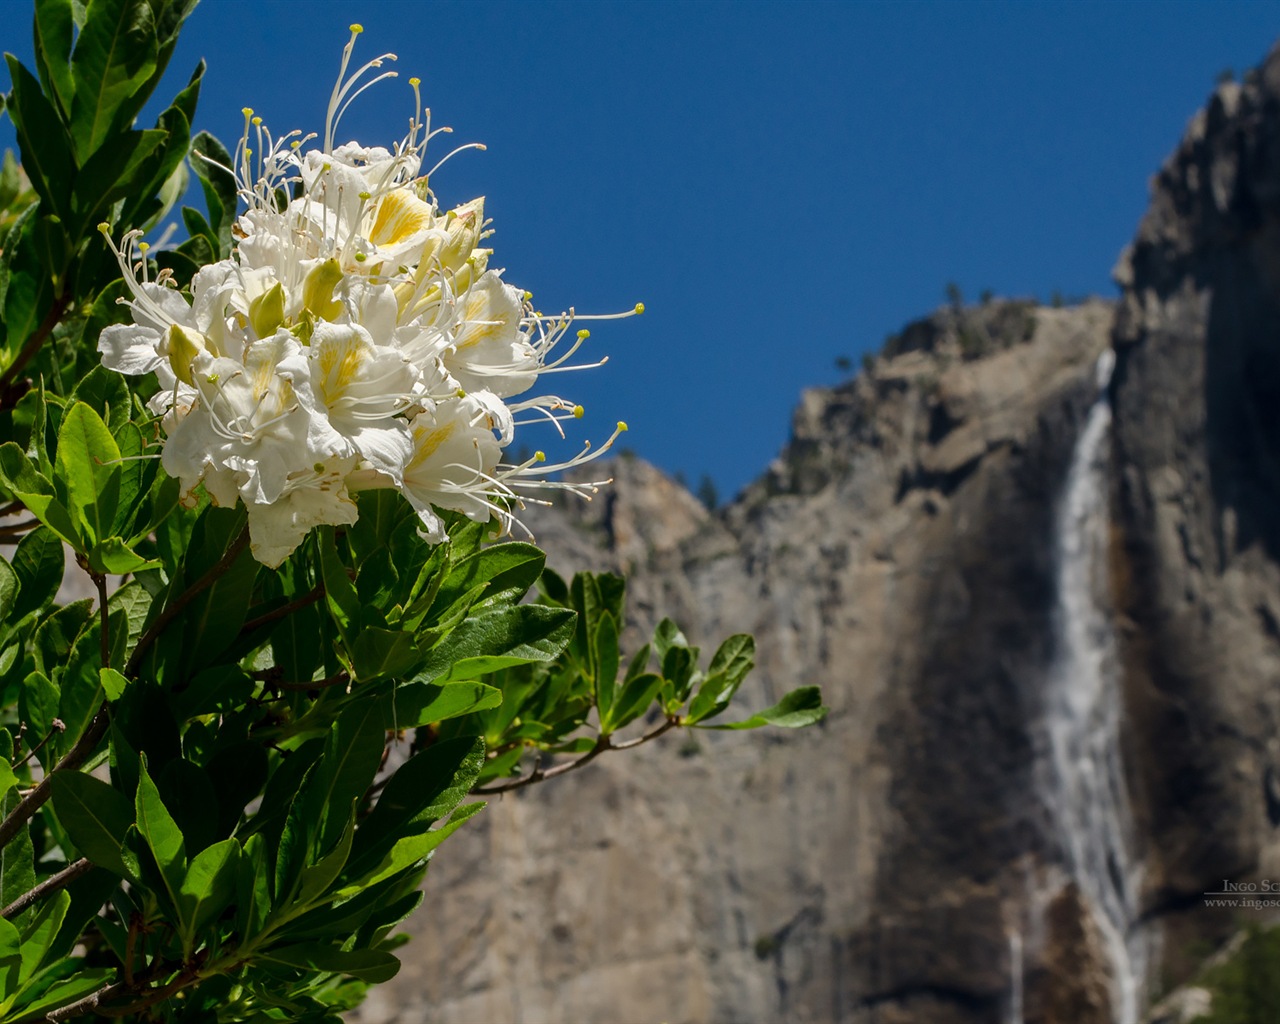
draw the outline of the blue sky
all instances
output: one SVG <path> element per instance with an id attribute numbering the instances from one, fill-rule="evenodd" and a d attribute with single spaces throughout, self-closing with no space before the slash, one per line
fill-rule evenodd
<path id="1" fill-rule="evenodd" d="M 593 328 L 589 356 L 609 355 L 608 366 L 555 379 L 557 391 L 586 405 L 583 436 L 604 438 L 617 418 L 629 421 L 628 447 L 694 483 L 707 472 L 726 496 L 756 477 L 783 445 L 800 389 L 841 379 L 834 361 L 878 348 L 887 334 L 941 304 L 946 283 L 954 280 L 971 299 L 987 288 L 1006 296 L 1115 294 L 1108 273 L 1146 206 L 1148 181 L 1225 68 L 1241 71 L 1259 62 L 1280 33 L 1280 3 L 677 2 L 333 2 L 205 0 L 189 21 L 170 71 L 175 87 L 202 55 L 210 63 L 196 124 L 229 141 L 239 132 L 241 106 L 253 106 L 274 130 L 319 129 L 350 21 L 365 27 L 355 56 L 397 51 L 400 79 L 367 92 L 350 110 L 338 135 L 373 145 L 400 137 L 413 105 L 406 78 L 418 74 L 435 122 L 456 128 L 450 142 L 483 141 L 489 151 L 459 154 L 431 182 L 443 206 L 484 194 L 497 232 L 491 242 L 508 280 L 533 291 L 542 307 L 607 312 L 645 301 L 646 316 Z M 27 3 L 0 0 L 6 26 L 0 45 L 30 60 Z M 522 440 L 553 450 L 529 427 Z"/>

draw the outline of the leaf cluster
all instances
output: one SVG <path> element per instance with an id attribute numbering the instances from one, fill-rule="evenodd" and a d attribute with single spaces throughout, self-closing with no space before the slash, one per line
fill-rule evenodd
<path id="1" fill-rule="evenodd" d="M 5 55 L 12 86 L 2 105 L 15 127 L 24 175 L 8 157 L 0 181 L 0 409 L 10 408 L 23 391 L 19 376 L 32 362 L 59 393 L 65 395 L 96 361 L 96 333 L 119 316 L 111 283 L 119 277 L 116 261 L 100 235 L 99 224 L 151 230 L 185 191 L 191 128 L 205 67 L 202 61 L 149 129 L 134 128 L 134 120 L 160 83 L 193 0 L 36 0 L 34 21 L 35 69 L 28 69 L 11 54 Z M 194 245 L 168 258 L 193 271 L 204 250 Z"/>
<path id="2" fill-rule="evenodd" d="M 220 143 L 190 130 L 204 68 L 202 63 L 149 129 L 134 124 L 164 73 L 192 0 L 35 0 L 35 69 L 8 58 L 12 87 L 2 105 L 16 126 L 22 161 L 0 166 L 0 551 L 0 733 L 0 1024 L 101 1015 L 153 1021 L 330 1023 L 398 969 L 396 927 L 423 899 L 419 888 L 436 847 L 485 805 L 469 797 L 535 784 L 674 729 L 811 725 L 826 713 L 815 687 L 797 689 L 772 709 L 722 724 L 755 658 L 750 636 L 729 637 L 705 664 L 674 623 L 664 620 L 646 645 L 624 657 L 625 584 L 618 576 L 581 574 L 568 583 L 546 568 L 544 552 L 525 542 L 496 543 L 490 527 L 447 512 L 448 543 L 427 544 L 413 508 L 394 490 L 361 491 L 355 526 L 316 529 L 278 569 L 251 558 L 244 509 L 215 507 L 205 495 L 182 497 L 158 459 L 162 431 L 146 408 L 147 389 L 97 365 L 97 335 L 121 317 L 119 268 L 96 228 L 104 220 L 114 233 L 156 228 L 196 173 L 207 210 L 182 209 L 186 241 L 143 257 L 145 278 L 186 289 L 197 268 L 229 254 L 237 200 Z M 84 572 L 97 598 L 63 600 L 64 578 Z"/>

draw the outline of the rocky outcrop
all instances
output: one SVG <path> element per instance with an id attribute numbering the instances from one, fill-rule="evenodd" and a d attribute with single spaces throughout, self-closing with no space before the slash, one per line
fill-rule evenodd
<path id="1" fill-rule="evenodd" d="M 1131 754 L 1148 864 L 1147 911 L 1166 922 L 1166 958 L 1176 975 L 1184 973 L 1200 938 L 1232 926 L 1231 913 L 1206 910 L 1201 894 L 1235 881 L 1280 875 L 1276 782 L 1280 775 L 1280 468 L 1280 53 L 1274 52 L 1259 73 L 1220 87 L 1154 180 L 1151 207 L 1115 272 L 1124 289 L 1115 332 L 1118 360 L 1115 387 L 1118 543 L 1115 571 L 1123 611 Z"/>

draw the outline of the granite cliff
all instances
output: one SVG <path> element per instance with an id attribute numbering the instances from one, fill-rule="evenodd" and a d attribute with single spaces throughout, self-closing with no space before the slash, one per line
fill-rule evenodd
<path id="1" fill-rule="evenodd" d="M 1132 1024 L 1157 992 L 1187 977 L 1204 945 L 1227 939 L 1235 919 L 1204 907 L 1202 894 L 1225 879 L 1280 878 L 1280 316 L 1280 54 L 1241 84 L 1223 84 L 1153 181 L 1151 209 L 1116 269 L 1122 298 L 1059 309 L 1009 301 L 944 310 L 908 327 L 853 381 L 802 396 L 788 446 L 763 477 L 726 508 L 709 513 L 681 487 L 638 459 L 615 462 L 616 486 L 589 505 L 568 505 L 529 521 L 559 571 L 625 569 L 637 630 L 668 613 L 705 645 L 744 629 L 757 635 L 761 661 L 743 696 L 760 705 L 800 682 L 821 684 L 832 713 L 821 727 L 794 733 L 680 736 L 496 801 L 436 858 L 399 978 L 372 996 L 359 1021 L 503 1022 L 570 1021 Z"/>

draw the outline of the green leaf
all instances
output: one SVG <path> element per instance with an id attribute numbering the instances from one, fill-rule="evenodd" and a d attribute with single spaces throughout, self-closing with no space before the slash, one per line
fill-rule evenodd
<path id="1" fill-rule="evenodd" d="M 546 554 L 532 544 L 513 542 L 491 546 L 462 559 L 450 572 L 441 586 L 428 618 L 439 616 L 465 594 L 480 584 L 487 584 L 481 601 L 482 605 L 515 601 L 522 597 L 540 576 L 545 564 Z"/>
<path id="2" fill-rule="evenodd" d="M 306 942 L 274 948 L 259 953 L 257 957 L 311 972 L 326 972 L 349 975 L 371 983 L 380 983 L 390 980 L 399 971 L 400 961 L 390 953 L 369 949 L 343 950 L 337 947 L 315 942 Z"/>
<path id="3" fill-rule="evenodd" d="M 512 664 L 553 661 L 563 650 L 574 633 L 575 617 L 572 611 L 540 605 L 522 605 L 486 611 L 470 617 L 429 654 L 414 681 L 434 681 L 441 679 L 471 678 Z"/>
<path id="4" fill-rule="evenodd" d="M 87 6 L 86 20 L 77 41 L 71 64 L 77 86 L 70 121 L 76 152 L 81 162 L 102 145 L 122 104 L 140 90 L 156 68 L 158 45 L 150 4 L 127 0 L 90 0 Z"/>
<path id="5" fill-rule="evenodd" d="M 336 843 L 317 863 L 303 870 L 300 876 L 297 903 L 304 905 L 311 904 L 323 897 L 340 874 L 349 857 L 355 833 L 355 815 L 357 804 L 353 799 L 352 805 L 345 809 L 345 826 Z M 334 807 L 329 809 L 333 820 L 338 820 L 338 808 Z"/>
<path id="6" fill-rule="evenodd" d="M 51 282 L 56 285 L 60 283 L 70 261 L 71 242 L 65 225 L 59 215 L 40 212 L 32 224 L 32 240 L 41 261 L 41 265 L 48 271 Z"/>
<path id="7" fill-rule="evenodd" d="M 190 182 L 190 172 L 185 162 L 179 162 L 170 172 L 160 188 L 157 197 L 161 207 L 151 219 L 156 223 L 164 219 L 187 192 Z M 190 254 L 189 242 L 204 243 L 197 265 L 206 265 L 217 261 L 216 255 L 203 236 L 198 235 L 179 245 L 178 250 Z"/>
<path id="8" fill-rule="evenodd" d="M 390 489 L 379 488 L 359 492 L 356 496 L 358 507 L 358 520 L 346 531 L 346 539 L 350 544 L 358 566 L 363 570 L 367 559 L 390 552 L 397 527 L 407 520 L 416 520 L 416 514 L 402 495 Z M 394 564 L 397 574 L 408 562 L 402 562 L 397 559 Z"/>
<path id="9" fill-rule="evenodd" d="M 59 607 L 41 623 L 34 634 L 33 643 L 36 667 L 48 676 L 52 676 L 63 667 L 77 637 L 91 617 L 93 601 L 87 598 Z"/>
<path id="10" fill-rule="evenodd" d="M 805 686 L 792 691 L 786 695 L 776 705 L 741 722 L 710 725 L 700 725 L 696 727 L 723 730 L 755 729 L 768 725 L 789 728 L 798 728 L 814 724 L 824 719 L 829 709 L 822 705 L 820 688 L 816 686 Z"/>
<path id="11" fill-rule="evenodd" d="M 36 64 L 46 92 L 56 100 L 64 117 L 70 110 L 75 88 L 69 64 L 73 33 L 73 20 L 70 0 L 36 0 L 33 26 Z"/>
<path id="12" fill-rule="evenodd" d="M 617 731 L 644 714 L 660 691 L 663 681 L 662 677 L 654 673 L 644 673 L 632 678 L 625 683 L 610 712 L 607 728 L 610 732 Z"/>
<path id="13" fill-rule="evenodd" d="M 123 695 L 128 679 L 116 670 L 103 667 L 99 672 L 101 686 L 108 700 L 113 702 Z"/>
<path id="14" fill-rule="evenodd" d="M 412 669 L 422 658 L 412 633 L 366 626 L 356 634 L 354 644 L 349 648 L 354 678 L 363 682 L 402 674 Z"/>
<path id="15" fill-rule="evenodd" d="M 88 556 L 89 565 L 93 571 L 105 574 L 123 575 L 163 567 L 160 561 L 147 559 L 139 555 L 128 547 L 124 540 L 118 537 L 109 537 L 90 548 Z"/>
<path id="16" fill-rule="evenodd" d="M 42 379 L 19 400 L 13 414 L 14 438 L 20 445 L 25 444 L 28 457 L 35 462 L 38 472 L 47 477 L 52 473 L 52 465 L 47 452 L 48 403 Z"/>
<path id="17" fill-rule="evenodd" d="M 386 737 L 381 711 L 374 701 L 362 701 L 347 708 L 330 729 L 324 752 L 309 780 L 306 797 L 311 813 L 318 823 L 315 852 L 323 856 L 341 836 L 351 817 L 353 805 L 371 786 L 382 762 Z"/>
<path id="18" fill-rule="evenodd" d="M 48 606 L 54 599 L 61 584 L 65 568 L 64 549 L 56 534 L 46 526 L 40 526 L 26 535 L 16 547 L 12 563 L 20 584 L 14 615 L 17 619 Z"/>
<path id="19" fill-rule="evenodd" d="M 389 549 L 383 547 L 373 552 L 359 563 L 359 573 L 356 584 L 360 604 L 367 608 L 373 608 L 384 614 L 395 601 L 395 596 L 400 588 L 399 574 Z"/>
<path id="20" fill-rule="evenodd" d="M 16 605 L 20 586 L 18 575 L 13 568 L 7 561 L 0 557 L 0 620 L 9 621 Z"/>
<path id="21" fill-rule="evenodd" d="M 210 263 L 218 261 L 217 237 L 213 229 L 203 215 L 193 207 L 183 206 L 181 212 L 184 226 L 188 234 L 188 240 L 180 248 L 195 259 L 194 250 L 186 248 L 188 243 L 203 242 L 203 246 L 200 252 L 203 258 L 201 263 Z"/>
<path id="22" fill-rule="evenodd" d="M 58 714 L 66 727 L 58 742 L 58 749 L 63 752 L 70 748 L 89 726 L 102 703 L 103 695 L 99 670 L 102 664 L 101 651 L 101 621 L 95 617 L 77 638 L 60 678 L 61 695 Z M 118 662 L 124 651 L 126 625 L 122 615 L 117 613 L 113 622 L 109 621 L 112 660 Z"/>
<path id="23" fill-rule="evenodd" d="M 594 635 L 598 625 L 601 606 L 597 577 L 592 573 L 580 572 L 575 574 L 570 587 L 571 606 L 578 612 L 577 624 L 569 652 L 589 679 L 594 680 L 596 673 L 594 661 Z"/>
<path id="24" fill-rule="evenodd" d="M 315 604 L 309 604 L 284 617 L 271 631 L 271 644 L 274 663 L 281 671 L 283 680 L 300 682 L 312 679 L 316 668 L 320 664 L 322 652 L 317 639 L 320 629 L 320 612 Z"/>
<path id="25" fill-rule="evenodd" d="M 210 133 L 202 131 L 192 139 L 190 150 L 190 166 L 201 184 L 220 258 L 229 257 L 232 239 L 231 230 L 236 215 L 237 197 L 235 181 L 229 171 L 222 169 L 232 167 L 232 160 L 226 148 Z"/>
<path id="26" fill-rule="evenodd" d="M 77 383 L 70 396 L 70 400 L 83 402 L 91 408 L 113 434 L 129 421 L 131 401 L 128 387 L 122 375 L 98 364 Z"/>
<path id="27" fill-rule="evenodd" d="M 89 544 L 109 538 L 118 500 L 120 483 L 120 452 L 106 424 L 87 403 L 76 401 L 65 414 L 59 434 L 55 468 L 55 487 L 60 482 L 66 490 L 62 497 L 81 535 Z"/>
<path id="28" fill-rule="evenodd" d="M 722 673 L 734 684 L 740 684 L 755 666 L 755 643 L 753 637 L 747 634 L 736 634 L 726 639 L 717 650 L 708 669 L 708 674 Z"/>
<path id="29" fill-rule="evenodd" d="M 0 479 L 15 497 L 22 502 L 33 515 L 71 545 L 82 551 L 85 547 L 66 507 L 56 496 L 54 485 L 33 467 L 26 454 L 13 441 L 0 445 Z"/>
<path id="30" fill-rule="evenodd" d="M 193 599 L 175 621 L 161 647 L 162 659 L 182 676 L 188 676 L 217 662 L 238 635 L 251 600 L 259 566 L 246 545 L 223 575 Z M 245 512 L 239 506 L 234 510 L 208 508 L 202 513 L 183 556 L 183 583 L 173 591 L 174 598 L 220 560 L 244 527 Z"/>
<path id="31" fill-rule="evenodd" d="M 4 871 L 0 879 L 0 901 L 6 906 L 34 887 L 36 883 L 34 850 L 30 822 L 23 825 L 4 849 Z M 15 810 L 21 799 L 17 787 L 10 789 L 0 797 L 0 811 L 7 815 Z"/>
<path id="32" fill-rule="evenodd" d="M 296 940 L 332 937 L 342 941 L 358 931 L 376 915 L 380 915 L 406 895 L 415 892 L 425 871 L 424 866 L 404 870 L 375 884 L 350 886 L 333 894 L 335 898 L 341 900 L 336 906 L 318 906 L 291 922 L 288 931 L 290 938 Z"/>
<path id="33" fill-rule="evenodd" d="M 424 832 L 436 821 L 448 814 L 464 799 L 483 767 L 485 750 L 481 737 L 460 737 L 440 741 L 406 761 L 388 781 L 374 809 L 364 821 L 356 836 L 355 850 L 346 875 L 353 881 L 362 878 L 376 867 L 398 839 Z"/>
<path id="34" fill-rule="evenodd" d="M 121 877 L 132 878 L 123 857 L 122 838 L 134 821 L 134 811 L 128 800 L 119 790 L 89 774 L 72 771 L 59 771 L 51 776 L 53 804 L 59 820 L 81 853 L 93 863 Z"/>
<path id="35" fill-rule="evenodd" d="M 595 654 L 592 662 L 596 667 L 596 701 L 602 721 L 609 720 L 609 713 L 613 705 L 615 688 L 620 662 L 618 628 L 612 614 L 605 610 L 600 616 L 594 639 Z"/>
<path id="36" fill-rule="evenodd" d="M 184 956 L 189 957 L 198 933 L 228 906 L 234 896 L 241 849 L 237 839 L 229 838 L 206 848 L 194 857 L 181 883 L 179 897 L 183 923 Z"/>
<path id="37" fill-rule="evenodd" d="M 352 895 L 363 889 L 376 884 L 417 862 L 424 860 L 447 838 L 487 805 L 483 800 L 460 806 L 451 814 L 447 822 L 439 827 L 397 840 L 385 857 L 371 872 L 356 884 L 346 887 L 338 895 Z"/>
<path id="38" fill-rule="evenodd" d="M 21 1017 L 15 1019 L 37 1021 L 43 1019 L 48 1012 L 61 1007 L 69 1005 L 94 992 L 115 976 L 115 968 L 79 968 L 73 977 L 53 983 L 37 1000 L 21 1007 Z"/>
<path id="39" fill-rule="evenodd" d="M 140 581 L 134 580 L 115 590 L 108 599 L 109 613 L 114 617 L 118 611 L 122 615 L 127 631 L 127 649 L 131 650 L 143 632 L 150 608 L 153 602 L 153 597 Z"/>
<path id="40" fill-rule="evenodd" d="M 667 684 L 664 688 L 664 695 L 669 693 L 669 703 L 679 707 L 687 700 L 693 685 L 698 649 L 685 646 L 673 645 L 666 650 L 662 657 L 662 674 Z"/>
<path id="41" fill-rule="evenodd" d="M 143 510 L 138 506 L 149 496 L 143 493 L 157 475 L 152 460 L 146 459 L 145 442 L 141 430 L 132 421 L 127 421 L 112 429 L 113 435 L 121 454 L 121 477 L 119 501 L 116 515 L 112 525 L 112 535 L 116 538 L 128 537 L 130 525 Z"/>
<path id="42" fill-rule="evenodd" d="M 360 620 L 360 604 L 356 589 L 347 573 L 347 568 L 340 560 L 331 529 L 320 530 L 317 536 L 317 545 L 319 549 L 322 578 L 325 588 L 325 602 L 349 651 L 354 644 L 356 628 Z"/>
<path id="43" fill-rule="evenodd" d="M 71 895 L 65 891 L 60 891 L 51 899 L 46 900 L 27 924 L 22 928 L 21 943 L 22 963 L 20 981 L 24 983 L 35 974 L 51 950 L 71 903 Z"/>
<path id="44" fill-rule="evenodd" d="M 187 866 L 184 838 L 172 816 L 162 801 L 159 791 L 149 775 L 144 758 L 141 764 L 136 800 L 136 822 L 138 830 L 155 858 L 166 886 L 171 904 L 176 910 L 180 905 L 178 895 Z"/>
<path id="45" fill-rule="evenodd" d="M 69 213 L 69 192 L 75 164 L 57 113 L 42 93 L 38 81 L 13 55 L 6 54 L 12 88 L 8 98 L 7 109 L 17 129 L 23 165 L 47 212 L 64 215 Z"/>
<path id="46" fill-rule="evenodd" d="M 654 646 L 660 660 L 665 658 L 668 651 L 674 647 L 686 648 L 689 646 L 687 640 L 675 622 L 669 618 L 664 618 L 655 629 L 654 638 Z"/>
<path id="47" fill-rule="evenodd" d="M 85 228 L 95 225 L 102 217 L 100 213 L 117 200 L 140 191 L 152 170 L 148 159 L 167 141 L 168 133 L 158 129 L 127 131 L 107 138 L 85 163 L 77 179 L 73 197 L 80 227 Z"/>
<path id="48" fill-rule="evenodd" d="M 52 286 L 49 272 L 42 264 L 36 237 L 39 203 L 32 203 L 25 208 L 3 238 L 5 249 L 0 258 L 0 280 L 3 284 L 4 305 L 2 317 L 4 328 L 0 335 L 4 342 L 6 362 L 14 360 L 47 311 Z"/>
<path id="49" fill-rule="evenodd" d="M 494 686 L 472 681 L 460 681 L 441 684 L 411 682 L 398 684 L 392 691 L 379 699 L 378 706 L 381 712 L 383 728 L 389 730 L 414 728 L 497 707 L 503 703 L 503 693 Z"/>
<path id="50" fill-rule="evenodd" d="M 307 863 L 318 825 L 313 813 L 313 807 L 307 796 L 310 780 L 318 773 L 314 763 L 304 774 L 300 785 L 290 798 L 275 853 L 275 868 L 273 876 L 273 894 L 276 907 L 286 907 L 291 904 L 296 893 L 302 871 Z"/>
<path id="51" fill-rule="evenodd" d="M 236 929 L 244 940 L 260 933 L 271 911 L 271 902 L 269 889 L 268 846 L 263 834 L 255 834 L 245 842 L 238 866 L 236 886 Z"/>
<path id="52" fill-rule="evenodd" d="M 48 737 L 53 744 L 54 722 L 58 715 L 60 692 L 57 686 L 42 672 L 37 671 L 29 674 L 25 679 L 19 697 L 19 717 L 28 726 L 30 734 L 29 747 L 33 748 Z M 51 748 L 47 746 L 44 751 L 47 757 Z"/>
<path id="53" fill-rule="evenodd" d="M 93 870 L 71 882 L 66 889 L 71 898 L 70 907 L 53 945 L 53 957 L 68 958 L 92 920 L 122 885 L 121 879 L 113 873 L 105 870 Z"/>
<path id="54" fill-rule="evenodd" d="M 8 920 L 0 919 L 0 990 L 9 993 L 16 985 L 18 970 L 20 963 L 19 954 L 21 938 L 18 929 Z"/>
<path id="55" fill-rule="evenodd" d="M 685 724 L 693 724 L 719 713 L 727 707 L 736 689 L 735 685 L 722 673 L 707 675 L 690 704 L 688 712 L 684 719 Z"/>
<path id="56" fill-rule="evenodd" d="M 164 133 L 164 144 L 149 155 L 136 172 L 136 190 L 121 200 L 121 221 L 151 226 L 157 221 L 161 210 L 161 200 L 155 196 L 169 175 L 180 163 L 189 148 L 190 126 L 184 112 L 174 107 L 169 107 L 158 117 L 156 129 Z M 161 254 L 157 254 L 157 264 Z"/>

